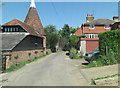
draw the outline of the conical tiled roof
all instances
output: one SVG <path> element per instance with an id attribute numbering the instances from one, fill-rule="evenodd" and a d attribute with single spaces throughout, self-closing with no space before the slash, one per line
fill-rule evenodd
<path id="1" fill-rule="evenodd" d="M 30 8 L 24 22 L 33 27 L 34 27 L 35 30 L 41 34 L 41 36 L 46 35 L 43 29 L 42 23 L 41 22 L 39 16 L 35 7 L 30 7 Z"/>

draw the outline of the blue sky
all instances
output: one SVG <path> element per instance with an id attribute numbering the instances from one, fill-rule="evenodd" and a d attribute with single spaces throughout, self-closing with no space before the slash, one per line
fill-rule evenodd
<path id="1" fill-rule="evenodd" d="M 81 26 L 81 24 L 86 22 L 86 18 L 87 14 L 92 14 L 94 11 L 94 15 L 95 19 L 102 18 L 107 18 L 112 19 L 113 16 L 118 16 L 118 3 L 116 2 L 52 2 L 36 2 L 36 7 L 42 23 L 44 27 L 47 25 L 51 24 L 56 26 L 58 30 L 62 28 L 65 25 L 63 24 L 68 24 L 70 26 L 74 27 Z M 2 8 L 2 24 L 3 24 L 15 18 L 19 20 L 24 21 L 25 18 L 28 12 L 30 6 L 30 2 L 6 2 L 4 6 Z"/>

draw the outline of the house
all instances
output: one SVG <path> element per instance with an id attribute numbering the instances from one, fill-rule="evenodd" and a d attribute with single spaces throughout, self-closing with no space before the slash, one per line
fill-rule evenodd
<path id="1" fill-rule="evenodd" d="M 0 34 L 2 37 L 2 42 L 1 40 L 2 46 L 2 53 L 3 69 L 9 68 L 10 66 L 11 65 L 16 63 L 17 62 L 21 61 L 25 61 L 29 59 L 32 59 L 41 55 L 46 54 L 46 35 L 43 29 L 43 27 L 41 23 L 40 19 L 37 12 L 34 0 L 31 0 L 31 4 L 27 15 L 24 22 L 21 21 L 17 19 L 14 19 L 7 23 L 3 25 L 2 26 L 2 33 L 0 33 Z M 38 53 L 35 53 L 36 52 Z"/>
<path id="2" fill-rule="evenodd" d="M 113 24 L 111 31 L 112 30 L 120 30 L 120 21 L 118 19 L 120 18 L 116 16 L 116 17 L 113 18 L 117 21 Z"/>
<path id="3" fill-rule="evenodd" d="M 80 52 L 84 53 L 85 55 L 86 52 L 90 52 L 96 49 L 98 49 L 99 45 L 99 33 L 107 31 L 110 31 L 111 30 L 113 25 L 116 21 L 117 20 L 116 17 L 113 17 L 113 20 L 107 19 L 95 19 L 94 21 L 94 16 L 90 14 L 88 14 L 86 18 L 86 23 L 83 23 L 80 29 L 81 31 L 78 30 L 75 34 L 76 35 L 80 34 L 81 36 L 81 34 L 86 36 L 86 38 L 81 38 L 80 45 Z"/>
<path id="4" fill-rule="evenodd" d="M 82 34 L 82 28 L 78 29 L 74 34 L 74 35 L 79 36 L 83 35 Z"/>

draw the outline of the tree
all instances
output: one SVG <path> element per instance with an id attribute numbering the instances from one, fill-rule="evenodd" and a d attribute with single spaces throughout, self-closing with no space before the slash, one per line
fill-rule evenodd
<path id="1" fill-rule="evenodd" d="M 70 36 L 70 29 L 68 25 L 69 24 L 65 24 L 63 28 L 62 29 L 62 37 L 64 37 L 69 38 Z"/>
<path id="2" fill-rule="evenodd" d="M 72 27 L 70 27 L 70 31 L 72 35 L 79 29 L 81 28 L 78 26 L 76 27 L 78 28 Z"/>
<path id="3" fill-rule="evenodd" d="M 44 30 L 46 34 L 46 44 L 47 48 L 50 48 L 52 52 L 55 52 L 56 50 L 56 44 L 57 46 L 59 36 L 58 36 L 56 27 L 52 25 L 47 25 L 49 26 L 44 27 Z"/>
<path id="4" fill-rule="evenodd" d="M 69 41 L 70 35 L 70 29 L 68 25 L 69 24 L 65 24 L 61 31 L 60 30 L 60 34 L 62 39 L 62 48 L 65 52 L 66 51 L 70 49 Z"/>
<path id="5" fill-rule="evenodd" d="M 75 35 L 71 35 L 70 38 L 70 47 L 73 48 L 77 48 L 78 43 L 80 39 L 79 38 L 79 37 Z"/>

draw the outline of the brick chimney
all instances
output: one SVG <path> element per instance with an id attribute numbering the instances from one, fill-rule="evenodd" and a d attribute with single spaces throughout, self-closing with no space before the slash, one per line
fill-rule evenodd
<path id="1" fill-rule="evenodd" d="M 113 19 L 114 21 L 118 22 L 119 21 L 119 17 L 118 16 L 114 16 Z"/>
<path id="2" fill-rule="evenodd" d="M 89 22 L 93 21 L 94 20 L 94 16 L 91 14 L 87 14 L 86 21 Z"/>

